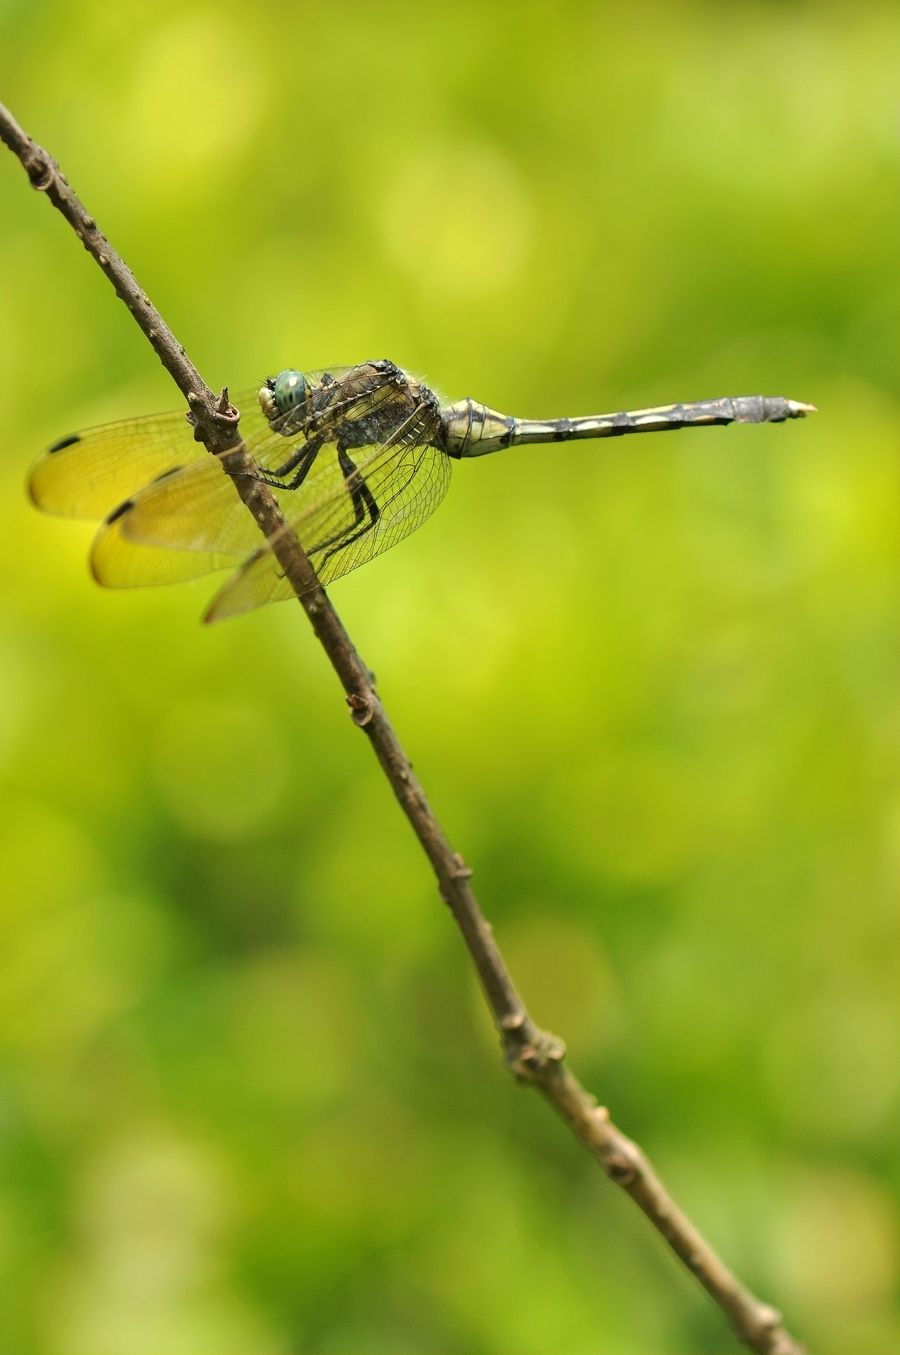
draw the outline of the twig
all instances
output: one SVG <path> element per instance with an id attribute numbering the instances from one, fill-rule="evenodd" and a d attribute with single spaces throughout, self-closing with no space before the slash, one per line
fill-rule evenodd
<path id="1" fill-rule="evenodd" d="M 743 1287 L 673 1201 L 639 1148 L 622 1133 L 566 1066 L 562 1041 L 535 1025 L 519 996 L 470 883 L 471 871 L 453 848 L 433 812 L 381 704 L 372 680 L 295 536 L 286 530 L 280 508 L 267 486 L 253 476 L 253 463 L 237 435 L 238 413 L 229 407 L 226 390 L 218 398 L 205 383 L 120 256 L 112 249 L 47 152 L 33 142 L 0 103 L 0 137 L 20 160 L 34 188 L 44 192 L 73 228 L 86 249 L 102 269 L 189 404 L 197 435 L 211 453 L 219 455 L 241 498 L 272 545 L 277 558 L 341 682 L 353 720 L 366 736 L 435 873 L 440 891 L 462 933 L 498 1029 L 507 1064 L 518 1079 L 534 1085 L 566 1121 L 578 1139 L 593 1154 L 609 1178 L 629 1194 L 669 1245 L 729 1318 L 738 1338 L 761 1355 L 803 1355 L 801 1346 L 786 1331 L 779 1313 Z"/>

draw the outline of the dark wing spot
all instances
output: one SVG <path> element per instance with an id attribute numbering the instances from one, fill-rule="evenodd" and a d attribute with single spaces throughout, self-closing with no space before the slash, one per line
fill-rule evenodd
<path id="1" fill-rule="evenodd" d="M 157 483 L 184 469 L 184 467 L 180 465 L 176 465 L 162 472 L 155 477 L 151 483 Z"/>
<path id="2" fill-rule="evenodd" d="M 63 438 L 56 442 L 47 449 L 47 454 L 52 454 L 60 451 L 82 440 L 79 434 L 74 434 Z"/>
<path id="3" fill-rule="evenodd" d="M 106 525 L 111 525 L 134 507 L 134 500 L 127 499 L 115 508 L 106 518 Z"/>

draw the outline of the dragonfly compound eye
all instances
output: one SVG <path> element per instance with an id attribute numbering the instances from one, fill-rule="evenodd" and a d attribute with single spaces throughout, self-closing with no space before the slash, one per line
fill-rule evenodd
<path id="1" fill-rule="evenodd" d="M 303 374 L 295 370 L 289 369 L 277 374 L 272 389 L 276 406 L 279 412 L 283 413 L 305 401 L 307 390 L 307 385 Z"/>

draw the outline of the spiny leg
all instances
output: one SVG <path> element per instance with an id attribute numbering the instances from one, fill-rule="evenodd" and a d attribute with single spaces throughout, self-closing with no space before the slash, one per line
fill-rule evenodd
<path id="1" fill-rule="evenodd" d="M 296 490 L 302 485 L 314 463 L 322 444 L 321 439 L 310 443 L 305 443 L 280 467 L 271 471 L 261 471 L 253 477 L 272 487 L 290 491 Z M 296 472 L 290 480 L 286 482 L 284 477 L 296 469 Z"/>
<path id="2" fill-rule="evenodd" d="M 320 567 L 339 551 L 374 529 L 380 517 L 380 508 L 373 494 L 349 454 L 339 446 L 338 451 L 339 463 L 354 511 L 354 522 L 347 527 L 309 548 L 310 555 L 325 551 L 320 562 Z"/>
<path id="3" fill-rule="evenodd" d="M 328 548 L 320 563 L 324 565 L 338 550 L 358 539 L 374 528 L 380 516 L 380 509 L 368 486 L 359 474 L 358 469 L 346 451 L 338 447 L 338 458 L 345 485 L 350 495 L 354 513 L 354 521 L 342 530 L 306 549 L 309 557 Z M 310 461 L 303 469 L 304 477 L 320 448 L 309 449 Z M 254 561 L 265 554 L 265 548 L 259 548 L 247 563 Z M 276 570 L 278 579 L 286 577 L 282 571 Z M 293 488 L 279 483 L 274 487 L 283 488 Z"/>

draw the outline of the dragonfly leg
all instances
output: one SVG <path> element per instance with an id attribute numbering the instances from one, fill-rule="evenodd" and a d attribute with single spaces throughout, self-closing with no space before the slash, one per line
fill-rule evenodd
<path id="1" fill-rule="evenodd" d="M 338 447 L 338 459 L 354 511 L 354 521 L 342 530 L 318 542 L 308 550 L 310 555 L 325 552 L 319 562 L 319 568 L 341 549 L 364 536 L 375 527 L 380 517 L 380 508 L 375 498 L 351 457 L 343 448 Z"/>
<path id="2" fill-rule="evenodd" d="M 258 473 L 255 478 L 272 487 L 291 491 L 300 487 L 306 478 L 321 447 L 321 442 L 305 444 L 280 467 L 271 471 Z M 286 482 L 285 477 L 293 471 L 295 472 L 292 478 Z"/>

